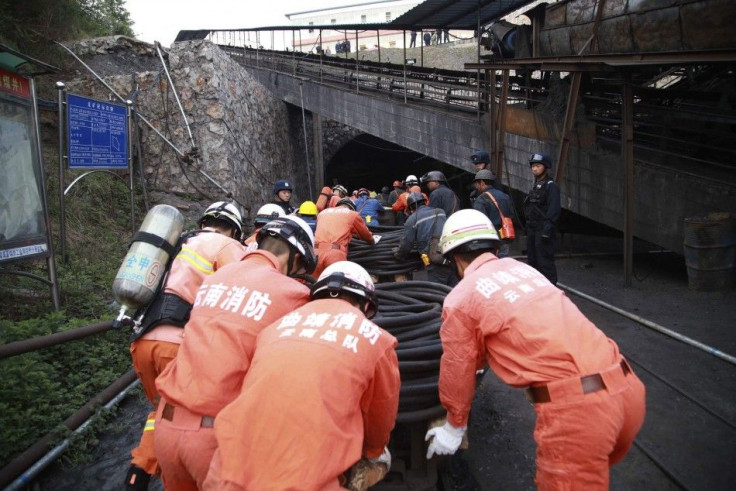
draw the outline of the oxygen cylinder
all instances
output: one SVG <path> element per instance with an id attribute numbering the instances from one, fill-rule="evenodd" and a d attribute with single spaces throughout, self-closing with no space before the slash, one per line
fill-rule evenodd
<path id="1" fill-rule="evenodd" d="M 332 191 L 330 187 L 323 187 L 317 200 L 315 204 L 316 204 L 317 210 L 320 211 L 324 210 L 328 205 L 332 196 Z"/>
<path id="2" fill-rule="evenodd" d="M 181 213 L 171 205 L 155 205 L 147 214 L 138 232 L 134 235 L 132 243 L 123 261 L 113 282 L 113 294 L 122 307 L 113 327 L 120 327 L 125 319 L 130 319 L 125 314 L 126 310 L 134 311 L 150 302 L 153 298 L 166 272 L 166 266 L 182 233 L 185 220 Z"/>

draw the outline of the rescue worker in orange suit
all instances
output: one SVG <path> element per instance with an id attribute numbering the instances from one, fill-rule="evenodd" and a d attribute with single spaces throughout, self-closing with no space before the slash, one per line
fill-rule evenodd
<path id="1" fill-rule="evenodd" d="M 446 220 L 440 243 L 441 252 L 453 264 L 461 281 L 444 300 L 440 334 L 443 348 L 439 384 L 440 399 L 447 412 L 446 425 L 428 430 L 425 440 L 430 440 L 427 456 L 456 453 L 465 432 L 475 388 L 475 372 L 486 362 L 499 378 L 513 387 L 525 387 L 537 415 L 534 437 L 537 444 L 536 461 L 536 482 L 539 489 L 608 489 L 609 467 L 622 459 L 629 449 L 644 420 L 645 410 L 645 388 L 621 354 L 617 345 L 585 317 L 569 299 L 537 270 L 511 258 L 498 259 L 495 255 L 500 239 L 490 220 L 478 210 L 460 210 Z"/>
<path id="2" fill-rule="evenodd" d="M 425 198 L 425 204 L 429 204 L 429 197 L 421 191 L 421 187 L 419 185 L 419 181 L 417 177 L 413 175 L 408 175 L 405 181 L 406 191 L 398 196 L 397 201 L 392 205 L 392 209 L 396 214 L 398 223 L 402 225 L 405 221 L 408 214 L 406 212 L 408 196 L 414 193 L 421 193 Z"/>
<path id="3" fill-rule="evenodd" d="M 196 297 L 183 341 L 177 357 L 155 381 L 162 398 L 157 408 L 155 450 L 161 467 L 163 483 L 166 489 L 191 490 L 202 488 L 216 444 L 213 423 L 220 410 L 238 396 L 252 357 L 256 337 L 263 328 L 308 301 L 309 289 L 290 275 L 312 272 L 315 265 L 312 231 L 305 222 L 296 216 L 285 216 L 272 221 L 262 227 L 257 237 L 258 249 L 248 254 L 240 261 L 223 268 L 205 280 Z"/>
<path id="4" fill-rule="evenodd" d="M 198 222 L 200 229 L 184 237 L 181 249 L 172 262 L 163 290 L 163 294 L 151 303 L 139 326 L 135 328 L 130 350 L 133 363 L 148 400 L 155 406 L 159 396 L 155 386 L 155 379 L 175 357 L 183 338 L 184 330 L 195 295 L 204 279 L 227 264 L 239 261 L 245 254 L 245 249 L 239 241 L 242 231 L 242 218 L 237 206 L 224 202 L 216 202 L 208 207 Z M 147 489 L 151 475 L 158 474 L 158 465 L 154 450 L 155 411 L 148 415 L 139 444 L 132 452 L 132 462 L 125 479 L 125 489 Z"/>
<path id="5" fill-rule="evenodd" d="M 557 282 L 557 270 L 554 260 L 556 231 L 561 212 L 559 187 L 548 174 L 551 168 L 551 161 L 547 155 L 535 153 L 530 157 L 529 162 L 535 181 L 523 204 L 526 222 L 527 242 L 527 263 L 537 269 L 555 285 Z"/>
<path id="6" fill-rule="evenodd" d="M 258 338 L 251 366 L 238 398 L 219 413 L 215 426 L 218 446 L 205 483 L 205 490 L 316 489 L 342 489 L 341 475 L 363 457 L 390 466 L 390 454 L 386 447 L 397 416 L 400 382 L 395 338 L 369 320 L 376 312 L 377 302 L 371 276 L 357 263 L 341 261 L 326 268 L 311 289 L 312 301 L 265 328 Z"/>
<path id="7" fill-rule="evenodd" d="M 399 195 L 403 193 L 403 185 L 401 181 L 395 180 L 392 185 L 393 189 L 389 194 L 388 200 L 385 206 L 392 206 L 398 199 Z"/>
<path id="8" fill-rule="evenodd" d="M 254 225 L 254 231 L 249 237 L 245 239 L 244 244 L 250 248 L 256 243 L 256 238 L 258 233 L 263 226 L 269 222 L 279 217 L 285 216 L 283 209 L 278 205 L 274 203 L 267 203 L 259 208 L 253 223 Z"/>
<path id="9" fill-rule="evenodd" d="M 344 186 L 337 184 L 330 189 L 329 187 L 324 187 L 321 192 L 316 202 L 318 213 L 329 207 L 335 207 L 338 201 L 344 198 L 348 197 L 348 191 Z"/>
<path id="10" fill-rule="evenodd" d="M 371 245 L 375 243 L 372 233 L 356 209 L 355 204 L 348 198 L 343 198 L 336 207 L 326 209 L 318 214 L 315 236 L 315 248 L 318 258 L 316 267 L 314 271 L 314 276 L 319 276 L 326 267 L 339 261 L 347 260 L 349 242 L 354 235 Z"/>

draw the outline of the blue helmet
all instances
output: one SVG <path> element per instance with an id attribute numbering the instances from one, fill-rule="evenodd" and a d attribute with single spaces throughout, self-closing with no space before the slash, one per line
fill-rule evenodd
<path id="1" fill-rule="evenodd" d="M 530 156 L 529 161 L 530 166 L 535 163 L 539 163 L 543 164 L 548 171 L 552 166 L 551 159 L 545 154 L 539 153 L 535 153 Z"/>
<path id="2" fill-rule="evenodd" d="M 274 185 L 274 189 L 273 194 L 275 195 L 279 193 L 280 191 L 285 190 L 292 191 L 293 193 L 293 187 L 290 182 L 284 179 L 280 179 L 282 180 L 277 180 Z"/>
<path id="3" fill-rule="evenodd" d="M 490 164 L 490 157 L 487 151 L 476 151 L 471 155 L 470 159 L 473 164 L 477 164 L 481 163 Z"/>

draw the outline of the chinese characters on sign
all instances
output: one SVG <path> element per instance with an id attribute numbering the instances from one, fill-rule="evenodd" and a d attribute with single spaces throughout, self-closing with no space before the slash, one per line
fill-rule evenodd
<path id="1" fill-rule="evenodd" d="M 69 94 L 67 98 L 68 150 L 69 168 L 128 168 L 128 133 L 127 112 L 126 107 Z"/>
<path id="2" fill-rule="evenodd" d="M 20 75 L 0 69 L 0 90 L 8 93 L 28 99 L 30 98 L 30 87 L 28 79 Z"/>

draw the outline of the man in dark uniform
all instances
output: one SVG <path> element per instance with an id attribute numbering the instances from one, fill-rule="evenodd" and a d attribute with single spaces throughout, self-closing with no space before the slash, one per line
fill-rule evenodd
<path id="1" fill-rule="evenodd" d="M 460 205 L 459 200 L 455 193 L 447 185 L 447 181 L 443 173 L 435 170 L 429 172 L 421 177 L 421 183 L 425 185 L 430 192 L 429 197 L 429 207 L 442 209 L 447 217 L 451 216 L 454 212 L 460 209 Z"/>
<path id="2" fill-rule="evenodd" d="M 423 259 L 427 272 L 428 281 L 434 282 L 450 286 L 457 285 L 458 279 L 449 264 L 440 264 L 428 263 L 429 259 L 428 255 L 432 236 L 440 237 L 446 218 L 443 209 L 429 207 L 425 205 L 424 196 L 420 193 L 412 193 L 407 199 L 407 211 L 411 215 L 407 218 L 403 231 L 403 235 L 400 240 L 400 244 L 394 251 L 394 256 L 402 261 L 411 251 L 415 251 L 421 255 L 425 255 Z"/>
<path id="3" fill-rule="evenodd" d="M 535 181 L 524 202 L 524 213 L 526 220 L 527 242 L 527 254 L 528 264 L 538 270 L 553 284 L 557 284 L 557 273 L 554 261 L 555 245 L 555 233 L 561 210 L 559 188 L 552 178 L 548 176 L 548 172 L 551 168 L 551 161 L 547 155 L 536 153 L 530 157 L 529 162 Z"/>
<path id="4" fill-rule="evenodd" d="M 283 209 L 285 214 L 288 215 L 295 212 L 297 210 L 289 203 L 293 192 L 293 187 L 290 182 L 284 179 L 280 179 L 275 182 L 273 191 L 274 197 L 273 203 L 277 204 Z"/>
<path id="5" fill-rule="evenodd" d="M 476 172 L 486 169 L 490 170 L 490 155 L 485 151 L 481 150 L 473 153 L 470 158 L 476 169 Z M 478 194 L 475 183 L 471 184 L 472 190 L 469 196 L 471 204 L 477 198 Z"/>
<path id="6" fill-rule="evenodd" d="M 477 198 L 473 203 L 473 208 L 481 212 L 490 219 L 497 232 L 501 230 L 502 222 L 499 210 L 506 217 L 513 217 L 513 205 L 510 196 L 502 191 L 494 187 L 495 176 L 491 170 L 483 169 L 476 173 L 474 181 L 475 189 L 478 194 Z M 510 247 L 511 240 L 501 240 L 497 257 L 502 258 L 508 256 Z M 496 205 L 493 200 L 495 198 Z"/>

